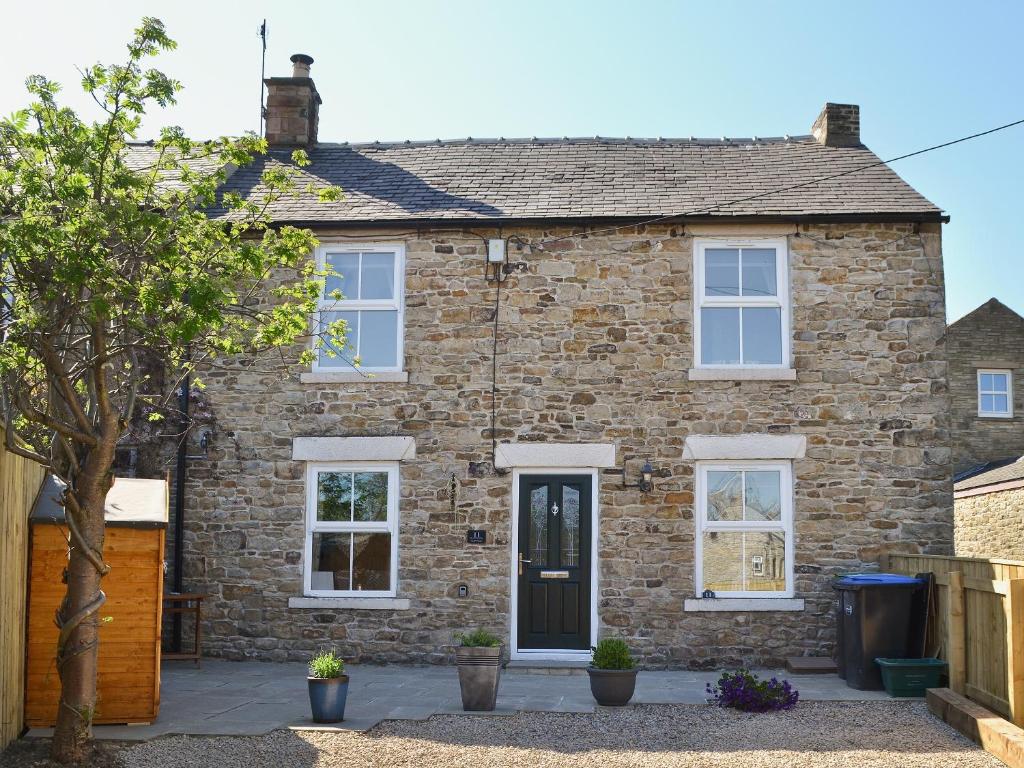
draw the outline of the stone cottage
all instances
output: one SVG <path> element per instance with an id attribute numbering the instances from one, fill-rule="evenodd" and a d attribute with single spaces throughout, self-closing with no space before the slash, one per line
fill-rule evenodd
<path id="1" fill-rule="evenodd" d="M 954 488 L 955 551 L 958 556 L 1024 560 L 1024 455 L 1017 459 L 971 475 L 956 482 Z"/>
<path id="2" fill-rule="evenodd" d="M 204 374 L 212 421 L 207 460 L 189 460 L 183 508 L 185 587 L 210 594 L 204 609 L 204 652 L 231 658 L 299 659 L 328 644 L 359 660 L 445 662 L 454 632 L 482 626 L 501 636 L 513 660 L 579 660 L 600 636 L 623 636 L 648 667 L 772 664 L 789 655 L 828 654 L 834 637 L 830 580 L 838 572 L 874 568 L 885 551 L 950 553 L 952 541 L 951 449 L 945 355 L 941 225 L 947 218 L 861 144 L 858 106 L 827 104 L 808 135 L 741 139 L 466 139 L 353 145 L 321 142 L 316 131 L 321 98 L 309 74 L 310 57 L 295 56 L 293 77 L 267 79 L 267 163 L 287 163 L 295 145 L 309 149 L 311 181 L 342 186 L 344 201 L 288 200 L 274 210 L 276 221 L 314 228 L 321 245 L 311 257 L 332 267 L 318 323 L 341 317 L 349 322 L 348 347 L 305 370 L 239 364 Z M 233 191 L 257 195 L 260 166 L 238 170 L 227 183 Z"/>
<path id="3" fill-rule="evenodd" d="M 952 414 L 951 428 L 954 454 L 954 469 L 959 479 L 1015 460 L 1024 454 L 1024 349 L 1024 318 L 996 299 L 992 299 L 950 325 L 946 333 L 946 347 L 949 364 L 949 380 Z"/>

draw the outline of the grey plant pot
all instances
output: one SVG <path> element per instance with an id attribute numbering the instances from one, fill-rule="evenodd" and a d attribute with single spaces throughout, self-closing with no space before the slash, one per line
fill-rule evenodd
<path id="1" fill-rule="evenodd" d="M 587 671 L 589 676 L 592 694 L 599 705 L 606 706 L 625 706 L 633 697 L 635 690 L 637 670 L 607 670 L 588 667 Z"/>
<path id="2" fill-rule="evenodd" d="M 458 647 L 455 652 L 464 711 L 491 711 L 495 708 L 500 676 L 502 651 L 501 647 L 494 648 L 474 647 Z"/>
<path id="3" fill-rule="evenodd" d="M 315 723 L 331 723 L 343 721 L 345 712 L 349 682 L 349 678 L 346 674 L 335 678 L 319 678 L 307 677 L 312 718 Z"/>

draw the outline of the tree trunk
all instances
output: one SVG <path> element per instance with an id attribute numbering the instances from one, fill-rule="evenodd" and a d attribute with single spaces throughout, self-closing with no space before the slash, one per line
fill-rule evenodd
<path id="1" fill-rule="evenodd" d="M 105 450 L 105 446 L 93 449 L 69 493 L 77 500 L 78 514 L 73 514 L 71 503 L 65 506 L 65 516 L 74 523 L 92 557 L 72 533 L 69 562 L 66 573 L 66 595 L 57 614 L 57 625 L 62 628 L 63 642 L 58 641 L 57 666 L 62 688 L 50 757 L 61 763 L 78 763 L 84 761 L 91 730 L 96 701 L 99 631 L 102 604 L 105 599 L 99 585 L 103 574 L 93 561 L 102 562 L 105 529 L 104 524 L 105 497 L 112 483 L 110 472 L 114 447 Z"/>

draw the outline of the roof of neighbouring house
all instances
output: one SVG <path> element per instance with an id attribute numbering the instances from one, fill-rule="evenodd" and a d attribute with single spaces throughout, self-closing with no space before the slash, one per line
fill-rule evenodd
<path id="1" fill-rule="evenodd" d="M 827 147 L 808 135 L 781 138 L 725 139 L 613 139 L 609 138 L 513 139 L 356 144 L 319 144 L 307 152 L 313 164 L 302 170 L 302 185 L 338 185 L 346 196 L 339 202 L 321 203 L 312 191 L 275 202 L 270 213 L 277 222 L 330 223 L 646 218 L 659 216 L 829 218 L 867 217 L 897 220 L 945 220 L 941 210 L 918 193 L 865 146 Z M 230 177 L 224 189 L 251 198 L 260 196 L 260 175 L 267 164 L 290 163 L 291 150 L 274 149 L 250 166 L 239 168 Z M 145 162 L 147 145 L 132 146 Z"/>
<path id="2" fill-rule="evenodd" d="M 975 320 L 980 320 L 984 322 L 987 316 L 996 313 L 1010 316 L 1024 325 L 1024 317 L 994 297 L 993 297 L 970 312 L 948 325 L 948 329 L 954 329 L 962 326 L 969 326 Z"/>
<path id="3" fill-rule="evenodd" d="M 981 468 L 981 471 L 972 470 L 958 475 L 959 481 L 955 477 L 954 491 L 964 491 L 996 484 L 1024 480 L 1024 456 L 1017 459 L 1011 459 L 1000 462 L 993 462 Z"/>
<path id="4" fill-rule="evenodd" d="M 153 528 L 166 527 L 168 519 L 166 481 L 157 479 L 116 478 L 105 499 L 105 521 L 108 526 Z M 37 497 L 30 516 L 32 522 L 63 523 L 65 519 L 65 510 L 60 500 L 66 486 L 61 480 L 51 474 L 46 477 Z"/>

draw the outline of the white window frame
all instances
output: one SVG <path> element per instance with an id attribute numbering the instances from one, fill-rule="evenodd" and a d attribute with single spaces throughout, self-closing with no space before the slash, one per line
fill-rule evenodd
<path id="1" fill-rule="evenodd" d="M 311 462 L 307 464 L 306 481 L 306 513 L 303 558 L 303 585 L 304 595 L 312 597 L 393 597 L 397 596 L 399 512 L 399 464 L 395 462 Z M 387 533 L 391 534 L 390 590 L 312 590 L 312 546 L 314 533 Z M 387 521 L 355 522 L 317 521 L 318 489 L 318 476 L 320 472 L 388 472 Z M 350 555 L 350 568 L 353 560 Z"/>
<path id="2" fill-rule="evenodd" d="M 701 238 L 694 240 L 693 295 L 694 316 L 693 335 L 694 358 L 692 366 L 696 369 L 759 369 L 763 370 L 786 369 L 791 368 L 791 339 L 789 265 L 788 242 L 786 238 Z M 703 363 L 701 344 L 701 310 L 708 307 L 768 307 L 780 309 L 782 352 L 780 362 L 771 364 L 755 363 Z M 774 248 L 776 252 L 776 296 L 705 296 L 705 250 L 717 248 Z M 740 361 L 743 357 L 741 318 L 740 335 Z M 740 269 L 740 280 L 742 285 L 742 269 Z"/>
<path id="3" fill-rule="evenodd" d="M 1013 397 L 1013 371 L 1009 369 L 978 369 L 976 374 L 978 416 L 982 418 L 1012 418 L 1014 414 Z M 1007 395 L 1007 411 L 982 411 L 982 398 L 984 394 L 993 395 Z M 1006 375 L 1007 387 L 1005 391 L 1000 390 L 982 390 L 982 374 Z"/>
<path id="4" fill-rule="evenodd" d="M 316 334 L 322 313 L 367 310 L 397 310 L 397 349 L 396 364 L 392 366 L 359 366 L 358 370 L 367 373 L 379 373 L 400 372 L 404 370 L 405 248 L 404 243 L 363 243 L 344 241 L 324 242 L 315 249 L 316 269 L 322 272 L 326 267 L 327 253 L 395 253 L 394 278 L 395 294 L 392 300 L 354 300 L 348 299 L 336 300 L 322 293 L 318 302 L 317 316 L 313 320 L 313 332 L 312 347 L 316 354 L 312 368 L 314 373 L 343 373 L 351 369 L 336 365 L 321 365 L 319 351 L 316 345 Z"/>
<path id="5" fill-rule="evenodd" d="M 696 535 L 695 586 L 696 596 L 700 597 L 705 589 L 703 575 L 703 540 L 705 532 L 766 531 L 784 532 L 785 545 L 785 590 L 772 592 L 746 590 L 738 591 L 716 592 L 715 598 L 760 598 L 767 599 L 790 598 L 794 597 L 794 567 L 793 482 L 792 463 L 787 461 L 762 461 L 758 460 L 736 461 L 715 460 L 696 462 L 695 482 L 696 502 L 695 507 Z M 744 470 L 767 471 L 777 470 L 780 474 L 780 493 L 781 519 L 777 521 L 707 521 L 707 472 L 712 471 L 740 471 Z"/>

